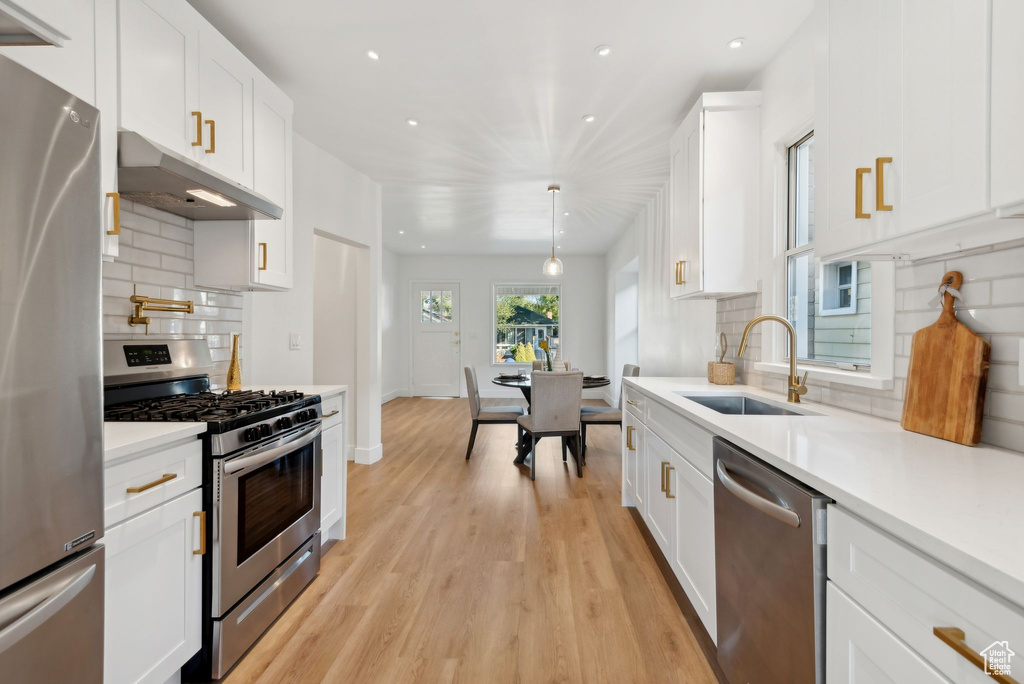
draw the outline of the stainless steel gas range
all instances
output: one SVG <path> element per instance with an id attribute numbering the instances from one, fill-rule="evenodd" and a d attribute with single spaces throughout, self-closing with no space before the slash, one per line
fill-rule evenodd
<path id="1" fill-rule="evenodd" d="M 320 397 L 294 392 L 211 392 L 209 374 L 212 363 L 206 340 L 105 341 L 104 346 L 105 421 L 205 421 L 203 496 L 210 551 L 203 559 L 203 648 L 185 668 L 186 677 L 200 679 L 221 678 L 316 575 L 320 564 L 320 479 L 322 470 Z"/>

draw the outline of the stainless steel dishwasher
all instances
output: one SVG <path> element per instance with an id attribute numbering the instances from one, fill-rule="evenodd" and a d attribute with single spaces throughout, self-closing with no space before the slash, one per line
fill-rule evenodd
<path id="1" fill-rule="evenodd" d="M 714 492 L 718 638 L 718 661 L 731 684 L 795 684 L 824 682 L 825 570 L 825 507 L 832 500 L 785 475 L 718 437 L 714 441 Z"/>

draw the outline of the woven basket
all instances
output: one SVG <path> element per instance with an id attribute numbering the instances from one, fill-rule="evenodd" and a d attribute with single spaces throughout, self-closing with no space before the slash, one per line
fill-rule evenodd
<path id="1" fill-rule="evenodd" d="M 717 362 L 712 361 L 707 363 L 707 378 L 708 382 L 713 382 L 714 373 L 713 369 Z"/>
<path id="2" fill-rule="evenodd" d="M 709 364 L 710 378 L 710 382 L 721 385 L 733 385 L 735 382 L 735 364 L 726 362 L 712 362 Z"/>

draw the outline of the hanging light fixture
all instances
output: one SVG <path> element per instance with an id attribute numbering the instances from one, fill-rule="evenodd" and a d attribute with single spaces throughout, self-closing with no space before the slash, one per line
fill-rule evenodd
<path id="1" fill-rule="evenodd" d="M 548 190 L 552 196 L 552 249 L 551 258 L 545 261 L 542 271 L 544 275 L 551 276 L 558 276 L 563 274 L 563 265 L 560 259 L 555 257 L 555 194 L 560 191 L 560 185 L 549 185 Z"/>

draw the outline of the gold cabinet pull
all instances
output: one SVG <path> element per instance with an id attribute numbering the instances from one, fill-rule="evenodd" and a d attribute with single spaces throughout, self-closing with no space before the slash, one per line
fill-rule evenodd
<path id="1" fill-rule="evenodd" d="M 199 512 L 194 512 L 192 517 L 198 517 L 199 519 L 200 530 L 199 537 L 199 550 L 193 550 L 193 555 L 205 555 L 207 550 L 206 537 L 206 514 L 204 510 Z"/>
<path id="2" fill-rule="evenodd" d="M 203 146 L 203 119 L 201 111 L 192 111 L 191 114 L 196 119 L 195 123 L 196 127 L 196 140 L 192 141 L 192 146 Z"/>
<path id="3" fill-rule="evenodd" d="M 635 447 L 632 441 L 632 436 L 635 429 L 632 425 L 626 427 L 626 445 L 628 450 L 635 451 Z"/>
<path id="4" fill-rule="evenodd" d="M 120 217 L 120 204 L 119 193 L 115 192 L 108 192 L 105 196 L 112 199 L 113 229 L 106 231 L 106 235 L 120 235 L 121 230 Z"/>
<path id="5" fill-rule="evenodd" d="M 639 403 L 637 401 L 633 400 L 627 400 L 627 403 L 632 406 L 637 407 L 639 407 Z"/>
<path id="6" fill-rule="evenodd" d="M 884 165 L 893 161 L 891 157 L 880 157 L 876 159 L 876 210 L 881 211 L 893 211 L 893 205 L 886 205 L 884 199 Z"/>
<path id="7" fill-rule="evenodd" d="M 985 667 L 985 661 L 983 657 L 968 646 L 965 640 L 965 632 L 957 627 L 934 627 L 933 634 L 972 664 L 987 674 Z M 1005 674 L 990 674 L 993 681 L 1002 684 L 1018 684 L 1016 680 Z"/>
<path id="8" fill-rule="evenodd" d="M 671 493 L 670 488 L 670 475 L 673 470 L 674 472 L 674 467 L 670 465 L 666 464 L 665 475 L 665 486 L 664 493 L 666 494 L 666 498 L 671 499 L 677 498 Z"/>
<path id="9" fill-rule="evenodd" d="M 211 154 L 215 152 L 215 120 L 205 120 L 205 122 L 210 128 L 210 146 L 204 151 Z"/>
<path id="10" fill-rule="evenodd" d="M 126 490 L 127 493 L 140 493 L 170 481 L 177 477 L 177 473 L 173 473 L 169 474 L 165 474 L 160 478 L 147 484 L 136 487 L 128 487 Z"/>
<path id="11" fill-rule="evenodd" d="M 666 491 L 666 466 L 668 466 L 668 462 L 662 460 L 661 465 L 661 490 L 664 494 Z"/>
<path id="12" fill-rule="evenodd" d="M 262 252 L 262 259 L 261 264 L 258 268 L 258 270 L 263 271 L 267 270 L 268 250 L 268 244 L 264 242 L 260 242 L 258 245 Z"/>
<path id="13" fill-rule="evenodd" d="M 856 188 L 855 211 L 855 218 L 870 218 L 871 214 L 863 212 L 863 176 L 871 172 L 871 168 L 858 168 L 856 171 Z"/>
<path id="14" fill-rule="evenodd" d="M 685 285 L 686 282 L 684 278 L 685 260 L 676 262 L 675 275 L 675 285 Z"/>

